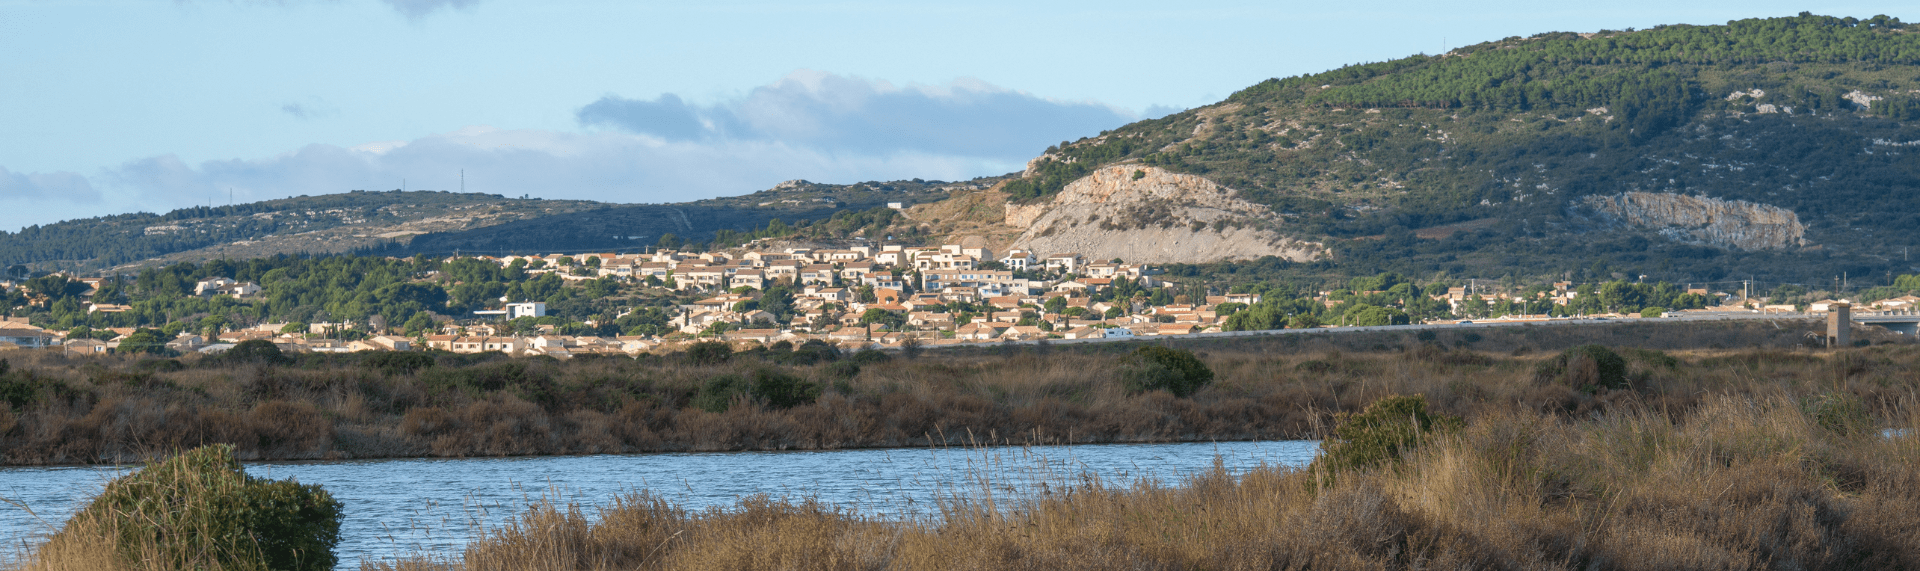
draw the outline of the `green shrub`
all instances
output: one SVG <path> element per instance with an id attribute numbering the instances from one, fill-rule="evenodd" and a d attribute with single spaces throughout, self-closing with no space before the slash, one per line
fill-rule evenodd
<path id="1" fill-rule="evenodd" d="M 1572 347 L 1553 358 L 1543 362 L 1536 370 L 1536 379 L 1545 382 L 1560 382 L 1577 390 L 1592 392 L 1602 389 L 1627 389 L 1631 387 L 1627 377 L 1627 364 L 1626 359 L 1605 346 L 1591 344 Z"/>
<path id="2" fill-rule="evenodd" d="M 375 353 L 366 357 L 363 364 L 371 368 L 379 370 L 391 375 L 410 374 L 420 369 L 434 366 L 437 360 L 433 355 L 425 353 L 406 351 L 388 351 Z"/>
<path id="3" fill-rule="evenodd" d="M 31 379 L 18 378 L 10 373 L 10 363 L 5 359 L 0 359 L 0 402 L 15 408 L 24 407 L 37 401 L 40 395 L 39 383 Z"/>
<path id="4" fill-rule="evenodd" d="M 1160 346 L 1145 346 L 1134 351 L 1125 358 L 1122 369 L 1122 383 L 1129 393 L 1139 393 L 1156 390 L 1164 390 L 1178 397 L 1187 397 L 1212 381 L 1214 373 L 1190 351 Z"/>
<path id="5" fill-rule="evenodd" d="M 186 369 L 184 364 L 177 360 L 173 359 L 148 359 L 137 362 L 136 369 L 146 372 L 174 372 Z"/>
<path id="6" fill-rule="evenodd" d="M 1815 424 L 1837 435 L 1851 437 L 1868 433 L 1873 425 L 1873 420 L 1866 406 L 1857 398 L 1850 394 L 1829 392 L 1804 399 L 1801 404 L 1802 409 Z"/>
<path id="7" fill-rule="evenodd" d="M 886 362 L 892 359 L 891 355 L 881 351 L 873 349 L 863 349 L 853 354 L 850 359 L 853 363 L 861 365 L 867 365 Z"/>
<path id="8" fill-rule="evenodd" d="M 86 541 L 77 535 L 101 534 L 114 545 L 118 556 L 133 562 L 158 556 L 162 568 L 189 569 L 217 568 L 304 571 L 329 571 L 337 562 L 333 550 L 338 542 L 342 504 L 317 485 L 302 485 L 290 480 L 266 480 L 245 475 L 229 444 L 193 449 L 114 480 L 51 541 Z"/>
<path id="9" fill-rule="evenodd" d="M 692 344 L 685 351 L 686 358 L 694 364 L 705 365 L 714 365 L 724 363 L 730 360 L 733 352 L 730 346 L 722 341 L 704 341 Z"/>
<path id="10" fill-rule="evenodd" d="M 1338 368 L 1333 364 L 1326 361 L 1316 359 L 1312 359 L 1296 364 L 1295 371 L 1317 373 L 1324 373 L 1332 371 Z"/>
<path id="11" fill-rule="evenodd" d="M 226 365 L 241 364 L 252 364 L 285 365 L 294 361 L 282 353 L 280 349 L 270 341 L 262 340 L 247 340 L 239 343 L 221 354 L 218 359 L 210 359 L 206 361 L 210 364 L 222 364 Z"/>
<path id="12" fill-rule="evenodd" d="M 817 339 L 809 340 L 794 348 L 791 354 L 786 356 L 786 361 L 791 364 L 805 366 L 819 363 L 836 361 L 841 358 L 840 350 L 827 343 Z"/>
<path id="13" fill-rule="evenodd" d="M 818 384 L 773 368 L 762 368 L 753 372 L 749 391 L 754 397 L 774 408 L 788 408 L 814 402 L 822 391 L 822 387 Z"/>
<path id="14" fill-rule="evenodd" d="M 717 413 L 724 412 L 729 409 L 736 397 L 744 393 L 747 383 L 737 375 L 722 375 L 711 378 L 704 382 L 690 403 L 695 407 L 708 412 Z"/>
<path id="15" fill-rule="evenodd" d="M 1624 357 L 1632 361 L 1637 361 L 1649 366 L 1669 369 L 1678 368 L 1680 360 L 1662 351 L 1642 348 L 1626 348 L 1621 351 L 1625 353 Z"/>
<path id="16" fill-rule="evenodd" d="M 839 361 L 827 365 L 824 369 L 825 373 L 829 376 L 836 379 L 850 379 L 857 376 L 861 370 L 860 365 L 852 361 Z"/>
<path id="17" fill-rule="evenodd" d="M 1648 307 L 1641 310 L 1639 314 L 1642 318 L 1657 318 L 1662 317 L 1667 310 L 1666 308 L 1658 307 Z"/>
<path id="18" fill-rule="evenodd" d="M 1314 460 L 1315 467 L 1334 471 L 1370 468 L 1398 460 L 1403 453 L 1417 447 L 1423 440 L 1437 433 L 1448 433 L 1464 425 L 1459 418 L 1428 413 L 1425 395 L 1385 397 L 1371 404 L 1360 413 L 1341 413 L 1335 417 L 1334 438 L 1322 442 L 1322 455 Z"/>

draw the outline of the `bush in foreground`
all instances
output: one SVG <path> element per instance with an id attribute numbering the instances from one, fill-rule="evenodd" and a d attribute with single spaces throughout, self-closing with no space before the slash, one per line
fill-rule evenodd
<path id="1" fill-rule="evenodd" d="M 333 550 L 339 539 L 341 504 L 319 486 L 255 478 L 245 474 L 230 445 L 214 445 L 191 450 L 115 480 L 43 547 L 35 563 L 38 568 L 207 569 L 296 571 L 327 571 L 337 563 Z"/>
<path id="2" fill-rule="evenodd" d="M 1428 412 L 1426 398 L 1422 395 L 1386 397 L 1371 404 L 1359 414 L 1337 414 L 1333 438 L 1322 442 L 1323 454 L 1313 462 L 1315 467 L 1335 471 L 1355 470 L 1375 467 L 1396 460 L 1425 441 L 1456 430 L 1462 425 L 1462 419 Z"/>
<path id="3" fill-rule="evenodd" d="M 1536 372 L 1536 378 L 1546 382 L 1558 382 L 1580 391 L 1591 393 L 1603 389 L 1621 390 L 1631 388 L 1627 376 L 1627 360 L 1606 346 L 1594 344 L 1572 347 L 1553 358 L 1541 363 Z"/>

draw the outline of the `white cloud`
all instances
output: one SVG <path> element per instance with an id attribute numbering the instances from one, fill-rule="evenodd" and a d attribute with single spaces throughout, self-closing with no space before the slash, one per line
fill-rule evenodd
<path id="1" fill-rule="evenodd" d="M 588 199 L 622 203 L 671 202 L 748 193 L 793 178 L 840 181 L 911 178 L 958 179 L 1016 169 L 1020 165 L 979 158 L 906 151 L 882 154 L 825 151 L 770 141 L 669 141 L 656 137 L 617 132 L 580 133 L 471 127 L 454 132 L 408 141 L 354 146 L 310 145 L 296 151 L 262 159 L 208 161 L 192 166 L 171 155 L 136 160 L 108 170 L 102 177 L 142 206 L 157 211 L 204 203 L 208 195 L 225 199 L 230 189 L 238 202 L 366 189 L 459 190 L 463 169 L 466 191 L 554 198 Z"/>
<path id="2" fill-rule="evenodd" d="M 381 0 L 397 11 L 411 19 L 419 19 L 442 9 L 468 9 L 478 4 L 481 0 Z"/>
<path id="3" fill-rule="evenodd" d="M 316 98 L 310 98 L 309 100 L 286 103 L 280 107 L 280 111 L 298 119 L 304 120 L 321 118 L 336 115 L 338 110 L 323 100 Z"/>
<path id="4" fill-rule="evenodd" d="M 77 173 L 67 172 L 35 173 L 14 173 L 0 166 L 0 201 L 40 201 L 47 200 L 69 202 L 97 202 L 102 197 L 87 178 Z"/>
<path id="5" fill-rule="evenodd" d="M 71 217 L 174 209 L 233 199 L 244 202 L 363 189 L 460 190 L 462 170 L 467 192 L 633 203 L 677 202 L 753 192 L 793 178 L 842 183 L 913 178 L 956 180 L 1015 171 L 1050 144 L 1095 134 L 1134 119 L 1129 113 L 1094 103 L 1059 102 L 968 80 L 937 86 L 896 87 L 888 83 L 815 72 L 798 72 L 736 100 L 716 105 L 692 105 L 669 93 L 649 102 L 609 96 L 578 110 L 582 124 L 612 128 L 573 132 L 472 127 L 411 140 L 377 141 L 348 146 L 314 144 L 274 156 L 189 163 L 174 155 L 147 157 L 105 169 L 87 178 L 73 173 L 16 175 L 0 170 L 0 227 L 48 223 Z M 21 198 L 92 201 L 59 210 L 7 208 Z"/>
<path id="6" fill-rule="evenodd" d="M 897 87 L 887 82 L 802 69 L 736 100 L 708 106 L 690 104 L 670 92 L 648 101 L 609 95 L 578 110 L 577 117 L 584 125 L 608 127 L 675 140 L 724 141 L 772 141 L 815 148 L 870 153 L 910 151 L 992 158 L 1004 161 L 1027 158 L 1062 140 L 1093 135 L 1136 119 L 1134 114 L 1096 103 L 1056 101 L 966 78 L 945 85 Z"/>

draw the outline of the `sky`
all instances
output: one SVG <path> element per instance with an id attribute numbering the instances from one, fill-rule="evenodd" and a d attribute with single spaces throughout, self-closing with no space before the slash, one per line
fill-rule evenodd
<path id="1" fill-rule="evenodd" d="M 1514 36 L 1792 15 L 1809 7 L 1776 1 L 1540 3 L 1130 1 L 985 2 L 469 0 L 0 0 L 0 227 L 2 231 L 74 218 L 357 190 L 445 190 L 630 203 L 682 201 L 749 193 L 792 178 L 835 183 L 916 178 L 958 180 L 1016 171 L 1051 144 L 1213 102 L 1267 78 L 1292 76 Z M 1816 13 L 1863 17 L 1884 13 L 1916 22 L 1920 9 L 1832 1 Z"/>

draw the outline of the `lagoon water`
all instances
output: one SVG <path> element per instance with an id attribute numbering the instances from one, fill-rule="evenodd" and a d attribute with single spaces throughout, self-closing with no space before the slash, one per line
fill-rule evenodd
<path id="1" fill-rule="evenodd" d="M 1144 477 L 1176 484 L 1181 477 L 1211 468 L 1217 459 L 1228 472 L 1241 473 L 1261 465 L 1304 466 L 1317 451 L 1317 441 L 1248 442 L 987 448 L 708 453 L 464 459 L 405 459 L 301 463 L 257 463 L 246 466 L 251 475 L 322 485 L 345 505 L 339 568 L 356 569 L 362 560 L 385 560 L 404 553 L 457 554 L 479 528 L 496 525 L 547 495 L 584 504 L 601 504 L 621 493 L 645 490 L 691 509 L 732 506 L 737 498 L 759 494 L 797 498 L 808 497 L 871 515 L 896 518 L 927 518 L 937 513 L 936 500 L 957 493 L 973 494 L 984 484 L 999 493 L 1075 484 L 1083 476 L 1096 476 L 1109 483 L 1128 483 Z M 0 562 L 43 538 L 125 467 L 63 467 L 0 469 L 0 521 Z"/>

